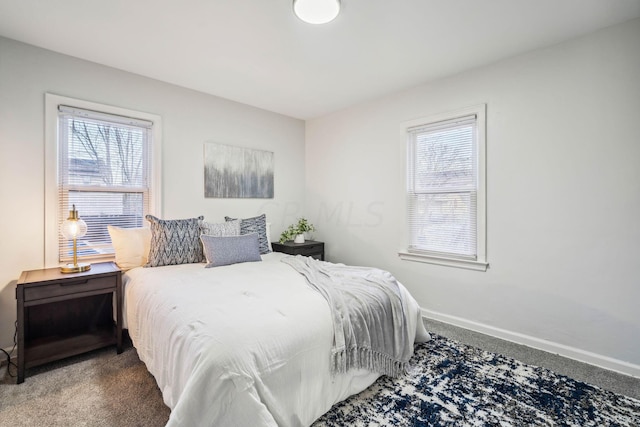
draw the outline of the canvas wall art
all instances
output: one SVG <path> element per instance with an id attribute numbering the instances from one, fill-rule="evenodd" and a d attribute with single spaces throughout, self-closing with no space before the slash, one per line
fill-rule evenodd
<path id="1" fill-rule="evenodd" d="M 204 185 L 206 198 L 274 198 L 274 153 L 272 152 L 209 142 L 204 144 Z"/>

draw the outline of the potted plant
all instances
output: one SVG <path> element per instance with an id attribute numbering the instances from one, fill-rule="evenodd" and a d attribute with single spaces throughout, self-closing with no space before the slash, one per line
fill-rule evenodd
<path id="1" fill-rule="evenodd" d="M 299 218 L 297 224 L 291 224 L 286 230 L 282 232 L 279 242 L 282 243 L 292 240 L 296 243 L 304 243 L 305 239 L 304 233 L 309 232 L 315 231 L 314 225 L 310 223 L 306 218 Z"/>

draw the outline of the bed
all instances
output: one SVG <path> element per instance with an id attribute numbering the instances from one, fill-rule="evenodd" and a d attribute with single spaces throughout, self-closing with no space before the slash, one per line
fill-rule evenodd
<path id="1" fill-rule="evenodd" d="M 123 274 L 125 324 L 140 358 L 154 377 L 171 412 L 167 426 L 307 426 L 331 408 L 333 404 L 365 389 L 381 375 L 364 369 L 351 369 L 346 372 L 335 372 L 330 365 L 330 355 L 334 337 L 332 314 L 326 299 L 307 284 L 307 279 L 283 260 L 287 255 L 279 253 L 260 254 L 260 262 L 243 262 L 206 269 L 202 263 L 188 263 L 151 268 L 139 267 L 131 268 Z M 426 341 L 429 337 L 422 323 L 419 306 L 403 286 L 398 283 L 410 343 Z"/>

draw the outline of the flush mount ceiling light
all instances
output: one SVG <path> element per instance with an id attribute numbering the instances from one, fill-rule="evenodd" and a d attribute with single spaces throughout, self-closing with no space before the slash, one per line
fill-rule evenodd
<path id="1" fill-rule="evenodd" d="M 298 18 L 305 22 L 312 24 L 322 24 L 327 23 L 336 18 L 340 10 L 340 0 L 293 0 L 293 6 L 294 12 Z"/>

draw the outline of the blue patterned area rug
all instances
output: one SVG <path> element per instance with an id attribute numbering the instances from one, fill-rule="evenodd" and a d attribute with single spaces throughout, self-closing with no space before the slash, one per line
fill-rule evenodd
<path id="1" fill-rule="evenodd" d="M 547 369 L 524 364 L 513 359 L 454 342 L 446 338 L 432 334 L 432 341 L 417 345 L 408 374 L 398 379 L 382 377 L 365 391 L 333 406 L 331 410 L 314 423 L 312 427 L 331 426 L 410 426 L 414 427 L 441 426 L 640 426 L 640 401 L 559 375 Z"/>

